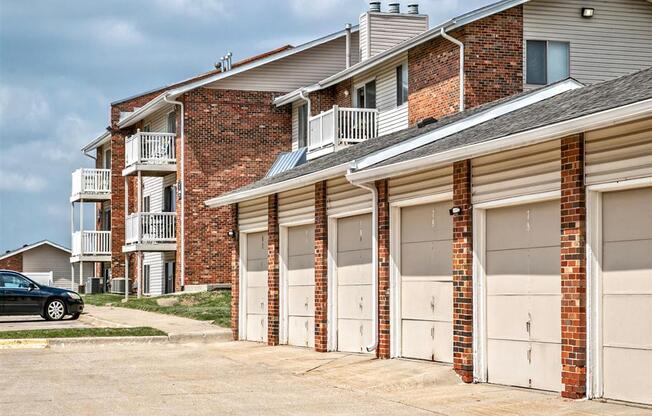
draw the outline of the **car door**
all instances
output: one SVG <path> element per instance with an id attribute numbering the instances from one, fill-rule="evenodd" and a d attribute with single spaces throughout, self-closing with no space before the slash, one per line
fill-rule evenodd
<path id="1" fill-rule="evenodd" d="M 3 314 L 8 315 L 28 315 L 35 314 L 37 315 L 41 313 L 41 295 L 38 286 L 32 290 L 30 286 L 31 281 L 18 274 L 4 272 L 2 278 L 4 286 L 3 289 L 5 296 L 4 309 Z"/>

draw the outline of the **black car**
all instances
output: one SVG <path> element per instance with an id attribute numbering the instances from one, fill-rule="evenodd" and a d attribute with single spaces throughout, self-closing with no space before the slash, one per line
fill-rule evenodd
<path id="1" fill-rule="evenodd" d="M 78 319 L 83 310 L 84 303 L 79 294 L 69 290 L 45 286 L 37 283 L 17 272 L 6 270 L 0 270 L 0 315 L 39 315 L 48 320 L 60 320 L 67 315 L 71 315 L 73 319 Z"/>

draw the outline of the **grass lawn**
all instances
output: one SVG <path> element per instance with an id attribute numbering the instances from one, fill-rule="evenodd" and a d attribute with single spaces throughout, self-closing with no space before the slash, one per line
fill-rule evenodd
<path id="1" fill-rule="evenodd" d="M 133 328 L 71 328 L 51 329 L 29 330 L 7 331 L 0 331 L 0 339 L 17 339 L 40 338 L 63 338 L 86 337 L 119 337 L 128 336 L 133 337 L 156 336 L 163 336 L 168 335 L 164 332 L 150 327 L 135 327 Z"/>
<path id="2" fill-rule="evenodd" d="M 199 320 L 210 321 L 214 324 L 226 328 L 230 327 L 230 313 L 231 293 L 227 290 L 221 290 L 219 291 L 203 292 L 180 295 L 176 296 L 144 297 L 140 299 L 130 296 L 129 301 L 125 303 L 121 301 L 125 298 L 121 295 L 107 294 L 101 294 L 83 295 L 84 303 L 92 305 L 103 306 L 109 303 L 118 307 L 125 307 L 147 311 L 174 315 Z M 157 301 L 161 299 L 170 299 L 168 298 L 178 299 L 177 303 L 171 306 L 160 306 Z"/>

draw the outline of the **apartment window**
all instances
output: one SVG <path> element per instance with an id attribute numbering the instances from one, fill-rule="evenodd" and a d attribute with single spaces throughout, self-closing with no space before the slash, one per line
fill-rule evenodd
<path id="1" fill-rule="evenodd" d="M 112 150 L 108 149 L 106 151 L 105 149 L 104 156 L 103 167 L 106 169 L 110 169 L 111 167 L 111 151 Z"/>
<path id="2" fill-rule="evenodd" d="M 307 103 L 298 107 L 298 112 L 297 110 L 298 118 L 298 148 L 307 147 L 308 143 L 308 107 Z"/>
<path id="3" fill-rule="evenodd" d="M 177 112 L 173 111 L 169 113 L 168 112 L 167 121 L 167 132 L 170 133 L 176 133 L 176 113 Z"/>
<path id="4" fill-rule="evenodd" d="M 528 40 L 526 43 L 526 83 L 534 85 L 546 85 L 570 77 L 570 44 L 567 42 Z"/>
<path id="5" fill-rule="evenodd" d="M 408 77 L 407 64 L 402 64 L 396 68 L 396 88 L 397 106 L 401 106 L 408 101 Z"/>
<path id="6" fill-rule="evenodd" d="M 172 185 L 164 188 L 164 212 L 176 212 L 176 185 Z"/>
<path id="7" fill-rule="evenodd" d="M 151 127 L 150 124 L 147 124 L 143 126 L 142 131 L 145 132 L 149 132 L 151 131 Z"/>
<path id="8" fill-rule="evenodd" d="M 143 266 L 143 293 L 145 294 L 149 294 L 150 292 L 151 270 L 151 266 L 147 264 Z"/>
<path id="9" fill-rule="evenodd" d="M 356 100 L 356 108 L 376 108 L 376 81 L 372 80 L 363 85 L 356 88 L 355 96 Z"/>
<path id="10" fill-rule="evenodd" d="M 103 213 L 102 229 L 105 231 L 110 231 L 111 229 L 111 209 L 106 209 Z"/>
<path id="11" fill-rule="evenodd" d="M 142 212 L 150 212 L 150 196 L 144 196 L 143 199 Z"/>

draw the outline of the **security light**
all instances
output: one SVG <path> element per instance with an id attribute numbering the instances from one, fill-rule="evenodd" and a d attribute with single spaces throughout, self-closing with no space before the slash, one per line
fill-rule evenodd
<path id="1" fill-rule="evenodd" d="M 228 236 L 231 238 L 235 238 L 237 233 L 236 232 L 236 231 L 231 229 L 231 230 L 228 231 Z"/>
<path id="2" fill-rule="evenodd" d="M 451 216 L 458 215 L 462 213 L 462 208 L 458 206 L 456 207 L 452 207 L 449 211 L 449 212 Z"/>
<path id="3" fill-rule="evenodd" d="M 582 7 L 581 12 L 582 17 L 587 18 L 592 18 L 594 15 L 595 9 L 593 8 L 583 8 Z"/>

